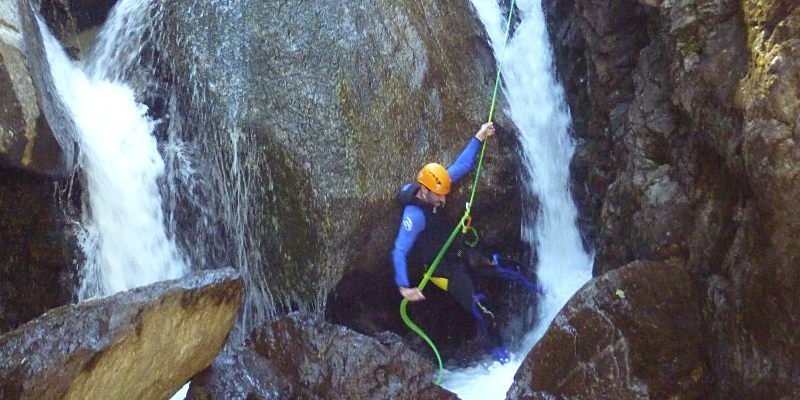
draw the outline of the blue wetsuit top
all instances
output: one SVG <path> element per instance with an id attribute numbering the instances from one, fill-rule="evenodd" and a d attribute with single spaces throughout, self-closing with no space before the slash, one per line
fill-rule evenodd
<path id="1" fill-rule="evenodd" d="M 392 256 L 395 275 L 395 281 L 398 287 L 410 287 L 407 271 L 407 256 L 415 241 L 418 236 L 425 228 L 425 215 L 423 210 L 420 206 L 413 204 L 407 204 L 404 209 L 401 224 L 394 245 Z M 447 171 L 452 183 L 456 182 L 469 172 L 474 165 L 476 157 L 481 147 L 481 141 L 473 137 L 466 146 L 462 152 L 456 159 L 447 169 Z"/>

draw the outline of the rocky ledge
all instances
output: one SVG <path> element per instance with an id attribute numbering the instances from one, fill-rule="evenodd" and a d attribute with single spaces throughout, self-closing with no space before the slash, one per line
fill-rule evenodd
<path id="1" fill-rule="evenodd" d="M 103 298 L 57 308 L 7 334 L 0 337 L 0 398 L 8 400 L 15 399 L 163 399 L 169 397 L 194 375 L 208 366 L 220 350 L 236 318 L 242 295 L 242 284 L 236 273 L 228 269 L 203 272 L 178 280 L 162 282 Z"/>
<path id="2" fill-rule="evenodd" d="M 241 398 L 254 399 L 285 399 L 294 398 L 317 399 L 325 398 L 348 399 L 458 399 L 455 395 L 433 384 L 436 371 L 432 363 L 409 349 L 397 335 L 387 332 L 371 337 L 360 334 L 345 327 L 328 323 L 319 317 L 309 314 L 293 313 L 254 331 L 243 346 L 235 350 L 227 351 L 218 358 L 211 367 L 193 379 L 188 398 L 198 400 Z"/>

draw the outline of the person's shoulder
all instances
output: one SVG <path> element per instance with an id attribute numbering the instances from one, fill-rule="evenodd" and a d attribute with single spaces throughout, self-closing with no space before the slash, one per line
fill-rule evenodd
<path id="1" fill-rule="evenodd" d="M 405 184 L 398 190 L 397 195 L 397 199 L 401 204 L 406 205 L 412 202 L 420 186 L 418 182 L 410 182 Z"/>
<path id="2" fill-rule="evenodd" d="M 403 229 L 410 232 L 423 230 L 425 226 L 425 216 L 424 212 L 421 207 L 415 204 L 407 204 L 404 208 L 402 219 L 402 223 Z"/>
<path id="3" fill-rule="evenodd" d="M 425 220 L 425 214 L 421 206 L 417 204 L 407 204 L 404 208 L 403 212 L 404 216 L 409 216 L 420 219 Z"/>

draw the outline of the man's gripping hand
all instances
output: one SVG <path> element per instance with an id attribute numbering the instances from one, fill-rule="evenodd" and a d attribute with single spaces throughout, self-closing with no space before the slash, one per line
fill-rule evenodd
<path id="1" fill-rule="evenodd" d="M 406 299 L 411 302 L 420 301 L 425 299 L 425 298 L 421 291 L 417 287 L 412 288 L 400 286 L 399 289 L 400 294 Z"/>

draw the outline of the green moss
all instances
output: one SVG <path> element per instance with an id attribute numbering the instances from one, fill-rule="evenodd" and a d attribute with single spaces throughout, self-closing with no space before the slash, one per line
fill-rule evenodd
<path id="1" fill-rule="evenodd" d="M 359 169 L 358 178 L 358 184 L 359 190 L 361 194 L 367 193 L 368 189 L 369 179 L 367 175 L 360 170 Z"/>
<path id="2" fill-rule="evenodd" d="M 681 46 L 681 52 L 683 56 L 687 56 L 693 53 L 701 54 L 703 50 L 703 46 L 698 42 L 696 40 L 692 40 L 692 41 L 685 43 Z"/>
<path id="3" fill-rule="evenodd" d="M 345 144 L 348 148 L 348 153 L 355 154 L 355 168 L 357 172 L 358 188 L 361 194 L 366 193 L 368 186 L 368 181 L 367 177 L 363 172 L 365 163 L 358 150 L 361 148 L 363 142 L 362 137 L 366 127 L 359 115 L 359 108 L 347 80 L 341 79 L 337 85 L 337 95 L 340 113 L 343 115 L 346 127 L 345 138 Z"/>
<path id="4" fill-rule="evenodd" d="M 355 114 L 355 110 L 352 90 L 351 89 L 347 81 L 342 79 L 337 85 L 337 96 L 340 110 L 344 117 L 346 123 L 349 128 L 353 128 L 357 123 L 357 119 Z"/>

